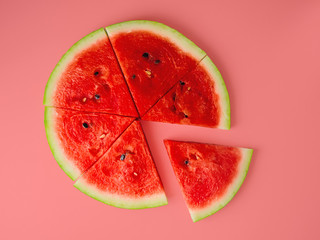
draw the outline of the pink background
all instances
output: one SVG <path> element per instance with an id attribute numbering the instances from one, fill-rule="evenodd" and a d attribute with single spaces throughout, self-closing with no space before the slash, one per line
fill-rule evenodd
<path id="1" fill-rule="evenodd" d="M 319 135 L 320 111 L 319 103 L 320 73 L 320 1 L 202 1 L 198 0 L 191 4 L 186 1 L 163 0 L 153 1 L 100 1 L 90 0 L 85 3 L 81 1 L 0 1 L 0 63 L 1 75 L 0 99 L 1 109 L 0 224 L 0 239 L 201 239 L 320 239 L 319 221 L 320 213 L 320 173 Z M 232 124 L 230 131 L 142 122 L 167 193 L 169 204 L 160 208 L 141 210 L 124 210 L 105 205 L 86 196 L 73 187 L 73 183 L 58 166 L 51 153 L 45 137 L 42 101 L 45 85 L 50 73 L 61 56 L 72 44 L 91 31 L 104 26 L 131 19 L 146 19 L 160 21 L 177 29 L 195 42 L 209 54 L 222 72 L 230 95 Z M 235 198 L 221 211 L 197 223 L 192 223 L 175 178 L 162 142 L 163 138 L 213 143 L 254 148 L 254 153 L 248 176 Z"/>

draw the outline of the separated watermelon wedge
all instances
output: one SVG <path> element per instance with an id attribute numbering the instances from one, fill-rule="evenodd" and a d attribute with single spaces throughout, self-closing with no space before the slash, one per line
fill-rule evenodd
<path id="1" fill-rule="evenodd" d="M 79 111 L 75 111 L 50 107 L 45 107 L 45 123 L 47 139 L 49 143 L 52 152 L 57 162 L 67 175 L 73 180 L 77 178 L 95 162 L 107 151 L 112 144 L 121 134 L 134 120 L 136 118 L 123 117 L 115 115 L 96 113 L 90 113 Z"/>
<path id="2" fill-rule="evenodd" d="M 107 32 L 123 73 L 127 82 L 140 116 L 142 116 L 176 83 L 186 74 L 195 68 L 198 63 L 206 56 L 205 52 L 184 36 L 177 31 L 163 24 L 157 22 L 141 20 L 118 23 L 105 28 Z"/>
<path id="3" fill-rule="evenodd" d="M 223 79 L 217 68 L 207 55 L 194 70 L 185 76 L 141 118 L 144 120 L 179 124 L 183 124 L 224 129 L 230 129 L 230 109 L 229 96 Z"/>
<path id="4" fill-rule="evenodd" d="M 46 86 L 44 98 L 44 105 L 83 111 L 100 112 L 127 116 L 138 117 L 138 114 L 114 53 L 109 40 L 104 29 L 102 28 L 87 35 L 72 46 L 61 59 L 56 66 L 51 74 Z"/>
<path id="5" fill-rule="evenodd" d="M 230 147 L 208 144 L 175 141 L 169 140 L 165 140 L 164 142 L 174 171 L 182 191 L 192 219 L 195 222 L 213 214 L 225 206 L 234 196 L 239 189 L 245 178 L 249 167 L 253 150 L 244 148 Z"/>
<path id="6" fill-rule="evenodd" d="M 121 208 L 133 209 L 148 208 L 166 205 L 167 201 L 163 187 L 154 163 L 148 146 L 141 126 L 139 122 L 135 121 L 130 125 L 101 158 L 78 179 L 74 185 L 78 189 L 89 196 L 104 203 Z"/>

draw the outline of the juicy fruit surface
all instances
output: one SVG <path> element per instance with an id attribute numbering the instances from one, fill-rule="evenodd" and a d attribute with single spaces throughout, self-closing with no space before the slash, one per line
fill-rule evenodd
<path id="1" fill-rule="evenodd" d="M 109 35 L 111 42 L 119 61 L 121 67 L 139 112 L 140 116 L 143 116 L 149 108 L 153 106 L 159 98 L 163 96 L 174 84 L 188 72 L 195 68 L 197 64 L 201 59 L 196 59 L 186 52 L 183 52 L 178 46 L 167 39 L 150 31 L 144 31 L 135 30 L 128 32 L 121 32 L 114 35 Z"/>
<path id="2" fill-rule="evenodd" d="M 77 172 L 81 173 L 88 169 L 111 145 L 124 130 L 133 122 L 134 118 L 122 117 L 108 114 L 92 113 L 87 113 L 79 111 L 75 111 L 46 107 L 46 118 L 51 120 L 50 126 L 47 126 L 47 131 L 51 131 L 56 133 L 56 139 L 50 139 L 50 132 L 48 135 L 49 142 L 52 141 L 52 145 L 58 145 L 62 150 L 64 154 L 64 158 L 60 160 L 59 164 L 63 166 L 65 161 L 76 168 Z M 71 177 L 75 180 L 79 175 Z"/>
<path id="3" fill-rule="evenodd" d="M 117 140 L 105 154 L 87 171 L 78 179 L 76 185 L 81 191 L 81 185 L 88 185 L 91 193 L 97 191 L 101 194 L 96 194 L 96 199 L 111 205 L 113 204 L 103 197 L 103 193 L 119 195 L 129 200 L 127 201 L 138 199 L 147 198 L 153 195 L 164 194 L 164 190 L 153 161 L 140 124 L 139 122 L 135 121 Z"/>
<path id="4" fill-rule="evenodd" d="M 208 73 L 204 66 L 200 63 L 197 68 L 183 78 L 162 98 L 143 116 L 143 120 L 157 121 L 170 123 L 196 125 L 207 127 L 217 127 L 221 120 L 221 101 L 215 87 L 215 81 L 212 76 Z"/>
<path id="5" fill-rule="evenodd" d="M 201 209 L 216 201 L 224 195 L 228 187 L 231 185 L 238 174 L 238 169 L 242 156 L 240 149 L 237 148 L 205 144 L 170 141 L 166 140 L 165 143 L 174 171 L 181 187 L 188 207 L 192 209 Z"/>
<path id="6" fill-rule="evenodd" d="M 103 33 L 102 37 L 95 41 L 86 48 L 76 54 L 64 70 L 61 77 L 58 81 L 51 105 L 54 106 L 87 111 L 102 112 L 138 117 L 134 104 L 122 74 L 107 35 Z"/>

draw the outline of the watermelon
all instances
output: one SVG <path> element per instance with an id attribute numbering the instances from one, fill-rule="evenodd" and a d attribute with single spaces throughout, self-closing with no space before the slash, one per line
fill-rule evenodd
<path id="1" fill-rule="evenodd" d="M 234 196 L 239 189 L 245 178 L 248 170 L 252 154 L 252 149 L 230 147 L 208 144 L 175 141 L 169 140 L 165 140 L 164 142 L 175 174 L 182 190 L 184 197 L 192 219 L 195 222 L 200 220 L 216 212 L 225 206 Z"/>
<path id="2" fill-rule="evenodd" d="M 86 170 L 99 158 L 106 152 L 111 145 L 119 136 L 134 120 L 134 118 L 125 117 L 114 115 L 98 113 L 90 113 L 50 107 L 45 107 L 45 122 L 47 138 L 51 149 L 54 156 L 59 165 L 73 181 L 77 178 Z"/>
<path id="3" fill-rule="evenodd" d="M 46 86 L 44 98 L 44 105 L 84 111 L 109 113 L 127 116 L 139 117 L 127 86 L 120 69 L 115 55 L 104 29 L 103 28 L 91 33 L 83 38 L 71 47 L 58 63 L 51 74 Z"/>
<path id="4" fill-rule="evenodd" d="M 74 186 L 84 193 L 104 203 L 121 208 L 136 209 L 161 206 L 167 204 L 167 200 L 165 195 L 164 190 L 155 166 L 143 132 L 139 122 L 135 121 L 115 142 L 103 156 L 77 180 Z"/>
<path id="5" fill-rule="evenodd" d="M 116 24 L 106 27 L 106 30 L 132 95 L 140 116 L 142 116 L 180 79 L 187 73 L 194 69 L 199 62 L 207 55 L 203 51 L 192 42 L 177 31 L 163 24 L 156 22 L 141 20 L 131 21 Z"/>
<path id="6" fill-rule="evenodd" d="M 230 129 L 230 106 L 228 93 L 224 82 L 218 70 L 208 56 L 206 56 L 197 67 L 183 78 L 162 98 L 141 118 L 144 120 L 181 124 L 195 125 L 199 126 L 226 129 Z"/>

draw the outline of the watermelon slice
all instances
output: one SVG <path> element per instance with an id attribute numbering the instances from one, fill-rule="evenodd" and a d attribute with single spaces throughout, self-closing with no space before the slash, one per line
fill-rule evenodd
<path id="1" fill-rule="evenodd" d="M 234 196 L 239 189 L 246 176 L 249 166 L 252 154 L 252 150 L 243 148 L 229 147 L 215 145 L 165 140 L 164 142 L 174 171 L 183 192 L 184 197 L 192 219 L 195 222 L 215 213 L 226 205 Z"/>
<path id="2" fill-rule="evenodd" d="M 181 78 L 187 73 L 195 68 L 198 63 L 207 55 L 191 41 L 175 30 L 163 24 L 156 22 L 141 20 L 120 23 L 106 27 L 106 30 L 123 72 L 140 115 L 143 116 L 157 101 L 161 97 Z"/>
<path id="3" fill-rule="evenodd" d="M 44 105 L 67 108 L 75 110 L 110 113 L 128 116 L 139 117 L 126 84 L 113 51 L 109 40 L 103 27 L 85 37 L 72 46 L 61 59 L 51 74 L 46 86 L 44 98 Z"/>
<path id="4" fill-rule="evenodd" d="M 115 142 L 107 152 L 88 170 L 77 180 L 74 186 L 84 193 L 100 201 L 113 206 L 130 209 L 137 209 L 161 206 L 167 204 L 167 200 L 165 195 L 164 190 L 153 161 L 140 124 L 136 120 Z"/>
<path id="5" fill-rule="evenodd" d="M 162 98 L 141 118 L 145 120 L 179 124 L 184 124 L 225 129 L 230 129 L 230 106 L 228 93 L 224 82 L 218 70 L 207 55 L 196 68 L 196 69 L 189 73 L 183 78 Z"/>
<path id="6" fill-rule="evenodd" d="M 89 113 L 78 111 L 73 111 L 50 107 L 45 107 L 45 122 L 47 138 L 54 157 L 60 166 L 71 179 L 74 180 L 78 177 L 95 162 L 98 158 L 102 156 L 116 139 L 134 120 L 134 118 L 124 117 L 114 115 L 97 113 Z"/>

